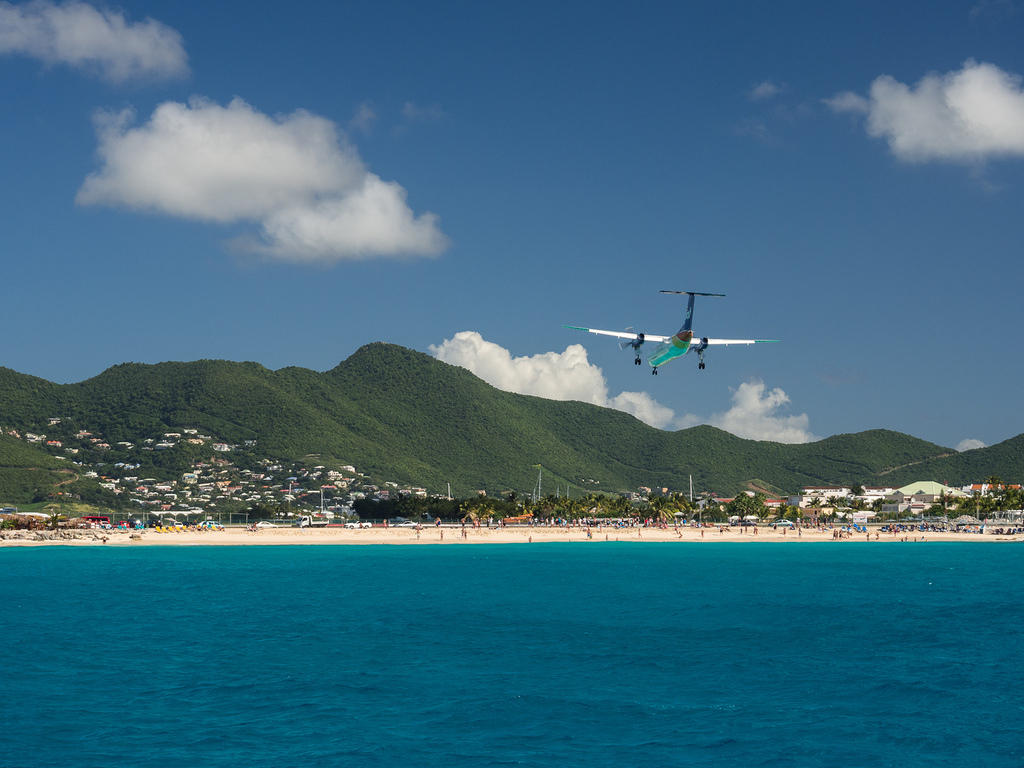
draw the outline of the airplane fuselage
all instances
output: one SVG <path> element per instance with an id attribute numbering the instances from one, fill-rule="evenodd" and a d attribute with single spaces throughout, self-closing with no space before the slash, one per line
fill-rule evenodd
<path id="1" fill-rule="evenodd" d="M 648 362 L 652 368 L 656 368 L 672 360 L 684 355 L 689 351 L 693 338 L 693 330 L 681 329 L 667 341 L 660 344 L 648 358 Z"/>

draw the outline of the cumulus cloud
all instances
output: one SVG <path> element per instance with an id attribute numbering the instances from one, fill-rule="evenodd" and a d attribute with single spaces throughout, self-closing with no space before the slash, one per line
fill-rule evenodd
<path id="1" fill-rule="evenodd" d="M 506 391 L 558 400 L 575 400 L 625 411 L 652 426 L 664 428 L 672 425 L 675 415 L 671 409 L 657 402 L 645 392 L 624 392 L 610 398 L 607 383 L 601 369 L 589 362 L 586 349 L 580 344 L 569 345 L 564 352 L 548 352 L 530 356 L 513 357 L 507 349 L 486 340 L 476 331 L 462 331 L 438 345 L 431 345 L 428 350 L 439 360 L 465 368 L 497 388 Z"/>
<path id="2" fill-rule="evenodd" d="M 818 439 L 809 430 L 809 417 L 805 414 L 786 416 L 778 412 L 791 401 L 781 388 L 768 389 L 763 381 L 755 380 L 742 383 L 733 393 L 732 406 L 725 412 L 711 417 L 709 423 L 740 437 L 757 440 L 766 440 L 784 443 L 804 443 Z"/>
<path id="3" fill-rule="evenodd" d="M 438 345 L 431 345 L 428 350 L 439 360 L 466 368 L 485 381 L 502 390 L 560 400 L 575 400 L 624 411 L 654 427 L 662 429 L 677 429 L 707 423 L 746 438 L 791 443 L 806 442 L 817 439 L 809 432 L 807 414 L 796 416 L 779 415 L 779 410 L 790 401 L 781 388 L 767 391 L 763 382 L 744 383 L 734 392 L 732 405 L 726 412 L 703 419 L 692 414 L 679 415 L 644 392 L 624 392 L 611 396 L 602 370 L 588 360 L 586 348 L 579 344 L 568 345 L 564 352 L 550 352 L 529 356 L 514 357 L 507 349 L 486 340 L 476 331 L 462 331 Z"/>
<path id="4" fill-rule="evenodd" d="M 100 10 L 88 4 L 74 0 L 60 4 L 42 0 L 34 0 L 21 6 L 0 1 L 0 53 L 30 56 L 51 64 L 64 64 L 96 73 L 110 81 L 119 82 L 140 78 L 164 78 L 182 76 L 188 73 L 187 58 L 181 36 L 176 30 L 150 18 L 140 22 L 129 22 L 120 11 Z"/>
<path id="5" fill-rule="evenodd" d="M 1004 71 L 995 65 L 968 60 L 960 70 L 942 74 L 928 74 L 913 87 L 884 74 L 872 81 L 867 98 L 848 92 L 841 93 L 825 101 L 834 111 L 866 114 L 866 131 L 873 137 L 885 139 L 894 155 L 903 160 L 919 162 L 934 160 L 960 162 L 975 162 L 997 157 L 1024 156 L 1024 95 L 1021 76 Z"/>
<path id="6" fill-rule="evenodd" d="M 373 174 L 367 174 L 359 187 L 343 197 L 321 201 L 313 205 L 295 205 L 273 212 L 264 219 L 262 224 L 263 240 L 255 249 L 277 257 L 329 261 L 341 254 L 352 256 L 415 254 L 436 254 L 445 248 L 447 240 L 440 230 L 438 217 L 430 212 L 416 217 L 406 203 L 406 191 L 395 182 L 385 182 Z"/>
<path id="7" fill-rule="evenodd" d="M 957 444 L 956 449 L 958 452 L 962 452 L 986 447 L 986 444 L 980 440 L 971 438 L 967 438 L 962 440 Z"/>
<path id="8" fill-rule="evenodd" d="M 131 110 L 96 115 L 100 168 L 86 178 L 75 199 L 81 204 L 102 204 L 154 211 L 180 217 L 223 223 L 243 221 L 258 222 L 258 234 L 241 239 L 241 244 L 250 250 L 283 259 L 324 262 L 379 256 L 434 255 L 448 244 L 433 213 L 416 216 L 406 203 L 406 191 L 396 182 L 385 182 L 366 168 L 356 149 L 348 144 L 332 122 L 303 110 L 280 116 L 264 115 L 237 97 L 224 107 L 198 96 L 187 103 L 167 102 L 158 106 L 147 123 L 136 125 Z"/>
<path id="9" fill-rule="evenodd" d="M 763 101 L 771 99 L 778 95 L 782 92 L 784 87 L 767 80 L 761 82 L 756 85 L 749 91 L 748 96 L 752 101 Z"/>

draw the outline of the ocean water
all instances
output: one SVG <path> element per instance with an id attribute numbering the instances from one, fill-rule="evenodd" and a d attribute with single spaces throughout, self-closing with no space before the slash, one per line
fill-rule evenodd
<path id="1" fill-rule="evenodd" d="M 1015 544 L 660 544 L 594 543 L 509 546 L 54 548 L 0 550 L 0 766 L 685 766 L 1019 766 L 1024 764 L 1024 687 L 1020 672 L 1024 618 L 1024 549 Z"/>

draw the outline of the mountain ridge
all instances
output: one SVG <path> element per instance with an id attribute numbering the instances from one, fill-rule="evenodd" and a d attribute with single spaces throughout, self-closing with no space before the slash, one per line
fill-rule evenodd
<path id="1" fill-rule="evenodd" d="M 380 342 L 365 345 L 324 373 L 294 366 L 271 370 L 258 363 L 208 359 L 189 362 L 121 363 L 79 383 L 58 384 L 0 367 L 0 424 L 21 429 L 44 429 L 48 418 L 57 417 L 104 436 L 108 442 L 139 440 L 190 425 L 232 443 L 256 439 L 261 455 L 293 459 L 316 454 L 324 461 L 350 463 L 371 476 L 441 490 L 449 480 L 467 493 L 480 489 L 491 493 L 532 487 L 540 463 L 549 482 L 583 491 L 626 491 L 642 486 L 683 490 L 692 474 L 695 488 L 731 494 L 755 485 L 785 494 L 805 485 L 899 485 L 924 476 L 960 484 L 996 474 L 1010 480 L 1024 477 L 1024 434 L 994 446 L 958 454 L 949 448 L 884 428 L 836 435 L 815 442 L 794 445 L 744 439 L 706 424 L 670 433 L 650 427 L 628 413 L 575 401 L 556 401 L 497 390 L 468 371 L 413 350 Z"/>

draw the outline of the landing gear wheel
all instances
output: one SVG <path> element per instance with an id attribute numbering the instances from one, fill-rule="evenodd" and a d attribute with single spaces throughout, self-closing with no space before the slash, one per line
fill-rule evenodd
<path id="1" fill-rule="evenodd" d="M 703 362 L 699 362 L 698 367 L 699 370 L 701 370 L 705 369 L 705 363 Z"/>
<path id="2" fill-rule="evenodd" d="M 635 359 L 634 363 L 638 366 L 641 365 L 641 359 L 638 355 Z"/>
<path id="3" fill-rule="evenodd" d="M 657 368 L 653 368 L 652 371 L 652 375 L 656 375 L 658 374 L 658 370 Z"/>

